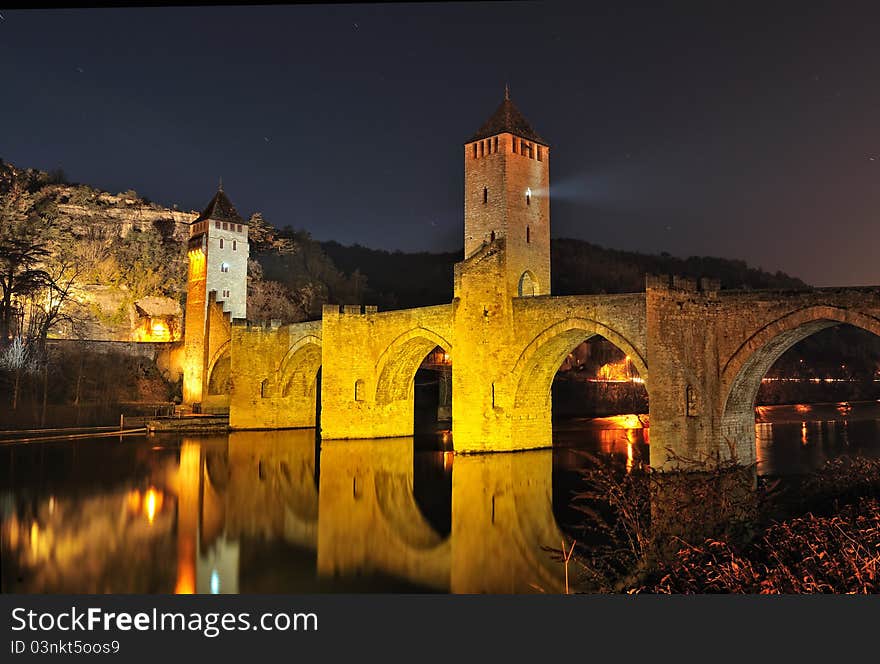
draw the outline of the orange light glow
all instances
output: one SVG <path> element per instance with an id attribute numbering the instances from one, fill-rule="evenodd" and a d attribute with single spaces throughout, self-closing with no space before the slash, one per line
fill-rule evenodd
<path id="1" fill-rule="evenodd" d="M 151 487 L 142 495 L 139 490 L 135 490 L 128 493 L 126 501 L 129 512 L 133 514 L 143 513 L 149 524 L 153 524 L 157 515 L 161 511 L 164 501 L 164 496 L 163 492 Z"/>
<path id="2" fill-rule="evenodd" d="M 631 375 L 627 362 L 626 361 L 619 363 L 609 363 L 602 365 L 597 373 L 597 378 L 601 380 L 610 381 L 630 381 Z"/>
<path id="3" fill-rule="evenodd" d="M 144 498 L 144 512 L 150 524 L 154 522 L 156 514 L 161 508 L 163 500 L 163 494 L 150 487 L 147 491 Z"/>

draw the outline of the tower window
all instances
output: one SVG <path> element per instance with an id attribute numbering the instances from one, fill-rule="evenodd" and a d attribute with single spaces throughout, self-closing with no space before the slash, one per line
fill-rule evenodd
<path id="1" fill-rule="evenodd" d="M 538 161 L 542 161 L 542 148 L 539 144 L 537 147 L 537 159 Z"/>
<path id="2" fill-rule="evenodd" d="M 233 240 L 232 250 L 235 251 L 237 250 L 237 241 L 235 240 Z"/>
<path id="3" fill-rule="evenodd" d="M 477 143 L 474 143 L 473 146 L 473 158 L 476 159 L 477 157 Z"/>
<path id="4" fill-rule="evenodd" d="M 526 199 L 527 205 L 530 205 L 531 196 L 531 192 L 530 188 L 527 188 L 526 193 Z"/>
<path id="5" fill-rule="evenodd" d="M 361 379 L 357 379 L 355 383 L 355 392 L 354 397 L 355 401 L 364 401 L 365 397 L 365 381 Z"/>
<path id="6" fill-rule="evenodd" d="M 483 192 L 483 203 L 487 205 L 488 197 L 488 188 L 484 187 Z"/>
<path id="7" fill-rule="evenodd" d="M 219 241 L 219 248 L 222 249 L 223 249 L 224 246 L 224 242 L 223 238 L 220 238 Z"/>
<path id="8" fill-rule="evenodd" d="M 497 136 L 494 139 L 494 151 L 496 154 L 498 150 L 499 140 Z"/>
<path id="9" fill-rule="evenodd" d="M 512 152 L 515 153 L 517 152 L 516 145 L 516 139 L 514 138 L 513 137 L 511 142 L 512 146 Z"/>
<path id="10" fill-rule="evenodd" d="M 239 224 L 237 226 L 237 232 L 241 233 L 242 231 L 242 226 L 243 225 Z"/>
<path id="11" fill-rule="evenodd" d="M 527 226 L 526 231 L 526 239 L 527 243 L 530 243 L 530 228 L 531 227 Z"/>
<path id="12" fill-rule="evenodd" d="M 485 155 L 485 141 L 480 141 L 480 155 L 481 157 Z"/>
<path id="13" fill-rule="evenodd" d="M 222 226 L 223 230 L 228 230 L 228 224 L 227 222 L 223 222 Z"/>
<path id="14" fill-rule="evenodd" d="M 216 229 L 220 229 L 221 228 L 221 224 L 218 220 L 215 224 Z"/>
<path id="15" fill-rule="evenodd" d="M 226 273 L 229 271 L 229 266 L 227 263 L 223 262 L 220 266 L 221 272 Z"/>

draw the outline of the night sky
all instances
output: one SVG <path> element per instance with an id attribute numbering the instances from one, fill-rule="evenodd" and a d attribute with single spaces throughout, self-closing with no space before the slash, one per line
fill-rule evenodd
<path id="1" fill-rule="evenodd" d="M 69 179 L 115 192 L 131 189 L 159 203 L 201 210 L 213 194 L 219 177 L 242 215 L 260 210 L 273 225 L 308 229 L 317 239 L 403 250 L 453 250 L 463 245 L 463 144 L 499 105 L 508 81 L 513 101 L 551 145 L 551 226 L 554 237 L 579 237 L 611 248 L 740 258 L 770 271 L 782 270 L 816 285 L 880 284 L 876 246 L 880 226 L 880 12 L 847 3 L 836 5 L 715 3 L 687 5 L 602 2 L 582 6 L 546 3 L 336 5 L 50 10 L 0 10 L 0 157 L 22 167 L 63 168 Z"/>

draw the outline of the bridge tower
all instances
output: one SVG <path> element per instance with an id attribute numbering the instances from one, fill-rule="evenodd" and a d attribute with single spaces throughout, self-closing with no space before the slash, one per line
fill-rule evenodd
<path id="1" fill-rule="evenodd" d="M 183 402 L 187 404 L 201 403 L 206 395 L 211 360 L 220 345 L 229 337 L 216 328 L 217 314 L 223 314 L 228 319 L 246 317 L 248 242 L 248 227 L 224 192 L 221 184 L 214 196 L 199 216 L 191 223 L 187 255 L 189 264 L 184 338 L 185 352 Z"/>
<path id="2" fill-rule="evenodd" d="M 541 442 L 517 434 L 518 423 L 513 419 L 515 389 L 510 374 L 521 349 L 517 347 L 514 310 L 529 297 L 550 294 L 549 146 L 511 101 L 508 89 L 498 109 L 464 145 L 465 197 L 465 259 L 456 265 L 454 274 L 452 404 L 453 440 L 457 451 L 480 451 L 515 449 L 540 446 Z"/>
<path id="3" fill-rule="evenodd" d="M 550 151 L 548 143 L 536 132 L 510 99 L 509 90 L 505 87 L 505 97 L 495 112 L 464 145 L 465 187 L 465 260 L 496 240 L 504 243 L 505 281 L 506 290 L 512 297 L 550 294 L 549 163 Z"/>

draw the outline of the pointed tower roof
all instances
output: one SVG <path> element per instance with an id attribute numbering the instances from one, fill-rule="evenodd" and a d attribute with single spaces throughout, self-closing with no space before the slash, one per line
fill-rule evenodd
<path id="1" fill-rule="evenodd" d="M 239 223 L 245 223 L 223 190 L 221 182 L 216 193 L 207 206 L 193 223 L 206 220 L 212 220 Z"/>
<path id="2" fill-rule="evenodd" d="M 522 138 L 549 146 L 548 142 L 541 137 L 532 127 L 519 110 L 509 98 L 509 89 L 505 85 L 505 98 L 491 117 L 483 125 L 467 142 L 471 142 L 502 133 L 512 133 Z"/>

